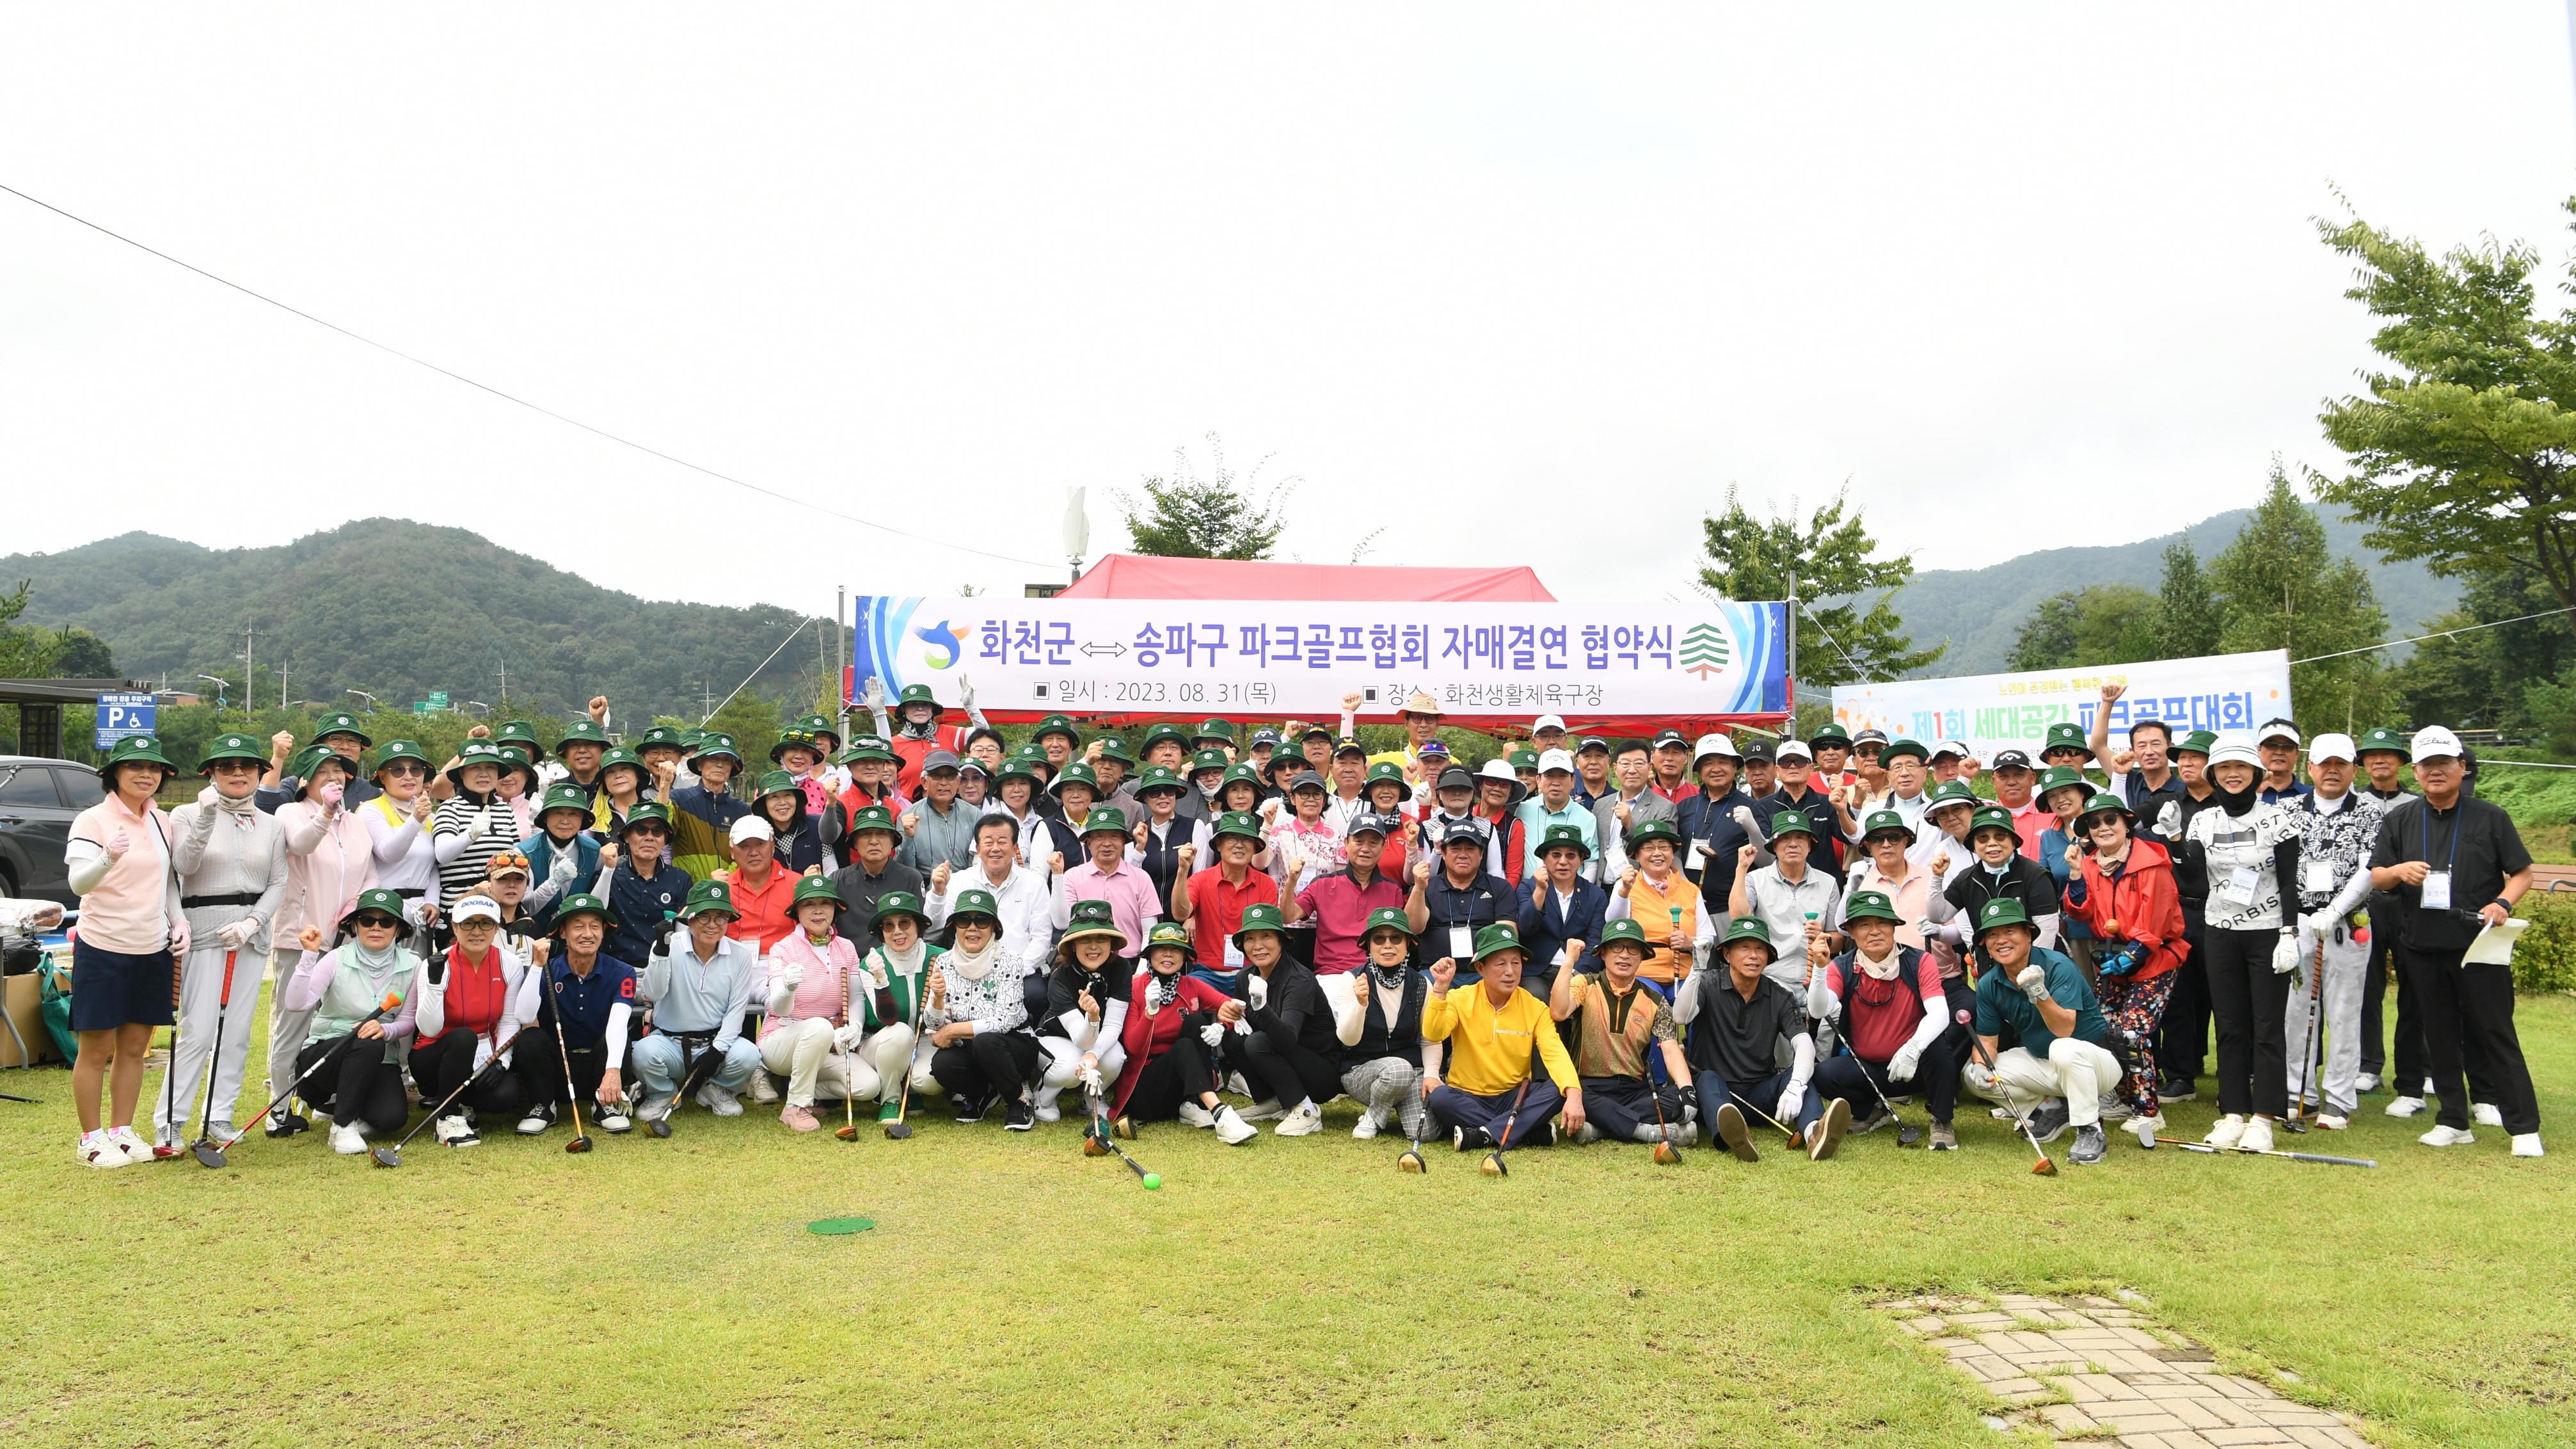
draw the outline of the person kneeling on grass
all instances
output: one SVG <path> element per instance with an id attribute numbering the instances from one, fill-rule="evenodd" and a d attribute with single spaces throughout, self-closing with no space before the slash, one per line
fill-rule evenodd
<path id="1" fill-rule="evenodd" d="M 955 1121 L 963 1126 L 981 1121 L 998 1098 L 1005 1102 L 1005 1129 L 1030 1131 L 1036 1119 L 1024 1091 L 1042 1051 L 1030 1029 L 1024 984 L 1033 967 L 1024 959 L 999 947 L 1000 909 L 992 892 L 971 886 L 957 892 L 946 919 L 952 942 L 931 973 L 931 997 L 922 1023 L 931 1033 L 931 1073 L 955 1105 Z"/>
<path id="2" fill-rule="evenodd" d="M 1582 1085 L 1546 1007 L 1519 987 L 1524 957 L 1515 927 L 1497 922 L 1477 932 L 1473 965 L 1480 979 L 1453 993 L 1457 964 L 1446 956 L 1431 966 L 1429 995 L 1421 1013 L 1424 1054 L 1422 1088 L 1434 1126 L 1448 1129 L 1461 1153 L 1501 1144 L 1539 1146 L 1555 1140 L 1549 1120 L 1562 1114 L 1567 1131 L 1579 1133 L 1585 1121 Z M 1435 1044 L 1445 1044 L 1453 1082 L 1443 1080 Z M 1533 1052 L 1545 1077 L 1533 1075 Z"/>
<path id="3" fill-rule="evenodd" d="M 666 937 L 647 964 L 642 991 L 650 1005 L 653 1034 L 635 1043 L 632 1054 L 646 1092 L 637 1113 L 650 1121 L 677 1107 L 673 1099 L 703 1054 L 714 1052 L 718 1063 L 704 1072 L 695 1098 L 718 1116 L 739 1116 L 742 1109 L 735 1096 L 761 1067 L 759 1050 L 741 1037 L 759 968 L 755 941 L 732 939 L 727 933 L 738 917 L 729 885 L 722 880 L 707 880 L 693 888 L 679 915 L 684 926 Z"/>
<path id="4" fill-rule="evenodd" d="M 420 958 L 396 944 L 407 927 L 404 899 L 389 890 L 363 891 L 340 923 L 343 943 L 324 954 L 320 928 L 307 925 L 298 940 L 304 955 L 282 996 L 288 1011 L 312 1013 L 305 1043 L 295 1059 L 296 1072 L 309 1071 L 336 1053 L 335 1061 L 307 1083 L 312 1102 L 328 1091 L 332 1120 L 330 1141 L 333 1152 L 350 1156 L 365 1152 L 368 1135 L 390 1135 L 401 1128 L 410 1111 L 402 1076 L 425 967 Z M 402 1003 L 390 1019 L 366 1020 L 388 993 L 399 993 Z"/>
<path id="5" fill-rule="evenodd" d="M 2036 933 L 2019 901 L 2006 898 L 1989 901 L 1980 913 L 1974 945 L 1992 964 L 1978 983 L 1973 1028 L 1984 1057 L 1966 1068 L 1965 1079 L 1975 1091 L 2018 1115 L 2020 1096 L 2042 1099 L 2027 1121 L 2038 1142 L 2052 1141 L 2072 1122 L 2078 1133 L 2068 1161 L 2078 1164 L 2100 1163 L 2107 1151 L 2099 1119 L 2101 1094 L 2117 1084 L 2123 1068 L 2108 1046 L 2111 1035 L 2094 994 L 2071 959 L 2034 945 Z"/>
<path id="6" fill-rule="evenodd" d="M 478 893 L 459 900 L 447 913 L 456 938 L 450 947 L 426 961 L 416 1005 L 416 1034 L 409 1053 L 410 1070 L 425 1107 L 435 1108 L 464 1086 L 498 1051 L 504 1062 L 456 1099 L 431 1129 L 441 1144 L 460 1147 L 478 1144 L 475 1114 L 490 1113 L 498 1120 L 519 1109 L 522 1090 L 510 1070 L 522 1026 L 536 1020 L 539 1001 L 535 977 L 518 951 L 498 945 L 500 909 L 496 901 Z"/>
<path id="7" fill-rule="evenodd" d="M 876 1075 L 880 1123 L 898 1120 L 909 1075 L 911 1091 L 936 1090 L 926 1065 L 917 1064 L 915 1024 L 921 1014 L 932 964 L 943 952 L 923 939 L 928 926 L 922 897 L 910 890 L 889 890 L 875 898 L 868 927 L 878 940 L 863 961 L 869 984 L 859 1018 L 864 1029 L 857 1051 Z"/>
<path id="8" fill-rule="evenodd" d="M 1675 1021 L 1691 1028 L 1689 1050 L 1700 1120 L 1712 1138 L 1746 1162 L 1759 1160 L 1745 1116 L 1748 1110 L 1774 1126 L 1793 1131 L 1815 1161 L 1831 1158 L 1850 1122 L 1849 1102 L 1839 1097 L 1827 1103 L 1811 1085 L 1815 1067 L 1815 1044 L 1803 1002 L 1768 972 L 1777 956 L 1769 929 L 1759 917 L 1745 916 L 1732 920 L 1717 947 L 1726 970 L 1698 972 L 1675 997 Z M 1777 1067 L 1779 1043 L 1789 1043 L 1791 1065 Z"/>
<path id="9" fill-rule="evenodd" d="M 818 1095 L 835 1100 L 877 1095 L 874 1067 L 855 1060 L 851 1052 L 864 1036 L 864 1027 L 853 1024 L 852 999 L 872 994 L 872 984 L 859 977 L 857 949 L 833 930 L 842 903 L 830 882 L 819 876 L 806 876 L 795 887 L 789 913 L 799 929 L 777 942 L 770 954 L 772 971 L 758 1041 L 763 1069 L 788 1078 L 779 1120 L 796 1132 L 813 1132 L 820 1124 L 813 1111 Z"/>
<path id="10" fill-rule="evenodd" d="M 1066 1087 L 1077 1087 L 1086 1096 L 1106 1096 L 1106 1084 L 1117 1079 L 1126 1063 L 1123 1038 L 1133 974 L 1119 959 L 1129 948 L 1129 939 L 1115 924 L 1110 900 L 1074 901 L 1057 949 L 1057 961 L 1047 980 L 1047 1007 L 1037 1030 L 1044 1057 L 1042 1078 L 1034 1094 L 1034 1116 L 1043 1123 L 1060 1120 L 1059 1096 Z"/>
<path id="11" fill-rule="evenodd" d="M 1577 976 L 1574 967 L 1583 950 L 1581 941 L 1567 942 L 1565 961 L 1551 987 L 1549 1007 L 1555 1021 L 1574 1023 L 1573 1056 L 1589 1118 L 1576 1133 L 1585 1143 L 1603 1138 L 1648 1143 L 1683 1140 L 1682 1098 L 1676 1086 L 1653 1084 L 1648 1075 L 1648 1052 L 1661 1054 L 1669 1083 L 1684 1082 L 1690 1075 L 1679 1045 L 1672 1012 L 1655 993 L 1640 990 L 1639 968 L 1648 950 L 1645 932 L 1636 920 L 1625 918 L 1606 923 L 1598 947 L 1599 973 Z"/>
<path id="12" fill-rule="evenodd" d="M 1348 1013 L 1349 1041 L 1344 1041 L 1329 1002 L 1312 972 L 1287 954 L 1284 916 L 1276 904 L 1247 905 L 1232 941 L 1247 968 L 1242 979 L 1249 1000 L 1230 1001 L 1218 1016 L 1231 1033 L 1224 1044 L 1228 1059 L 1265 1098 L 1240 1114 L 1248 1122 L 1279 1118 L 1274 1135 L 1303 1137 L 1321 1129 L 1320 1104 L 1340 1091 L 1338 1053 L 1358 1037 L 1358 1011 Z"/>
<path id="13" fill-rule="evenodd" d="M 1131 984 L 1132 1009 L 1125 1018 L 1121 1041 L 1125 1061 L 1112 1111 L 1120 1136 L 1133 1138 L 1135 1123 L 1178 1119 L 1198 1128 L 1213 1128 L 1221 1142 L 1236 1146 L 1255 1137 L 1258 1130 L 1218 1097 L 1213 1063 L 1216 1044 L 1224 1030 L 1216 1014 L 1234 998 L 1190 970 L 1194 948 L 1188 927 L 1168 921 L 1155 924 L 1147 936 L 1144 967 Z"/>
<path id="14" fill-rule="evenodd" d="M 1897 943 L 1900 915 L 1885 893 L 1863 890 L 1849 897 L 1843 927 L 1854 946 L 1810 980 L 1807 1005 L 1810 1018 L 1834 1023 L 1847 1050 L 1820 1063 L 1815 1080 L 1820 1095 L 1867 1104 L 1869 1116 L 1853 1130 L 1870 1132 L 1891 1120 L 1880 1096 L 1922 1090 L 1932 1120 L 1929 1150 L 1956 1150 L 1953 1120 L 1958 1085 L 1957 1048 L 1949 1034 L 1957 1030 L 1942 983 L 1940 962 L 1931 953 Z"/>
<path id="15" fill-rule="evenodd" d="M 622 1073 L 639 986 L 634 966 L 604 952 L 603 944 L 620 925 L 605 901 L 595 896 L 577 895 L 562 903 L 556 914 L 556 949 L 549 963 L 546 938 L 536 940 L 532 975 L 542 988 L 533 1026 L 513 1051 L 520 1092 L 531 1106 L 516 1128 L 521 1135 L 541 1135 L 565 1109 L 568 1075 L 575 1091 L 597 1106 L 597 1125 L 609 1133 L 625 1133 L 633 1126 L 626 1105 Z"/>
<path id="16" fill-rule="evenodd" d="M 1368 962 L 1351 983 L 1359 1017 L 1358 1036 L 1340 1054 L 1342 1091 L 1363 1106 L 1353 1137 L 1371 1139 L 1392 1125 L 1410 1139 L 1419 1140 L 1423 1129 L 1421 1013 L 1427 993 L 1427 976 L 1410 965 L 1416 937 L 1406 912 L 1399 907 L 1381 907 L 1368 915 L 1362 935 Z"/>

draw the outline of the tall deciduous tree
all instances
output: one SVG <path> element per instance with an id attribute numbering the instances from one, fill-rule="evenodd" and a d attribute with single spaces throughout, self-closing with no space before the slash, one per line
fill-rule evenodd
<path id="1" fill-rule="evenodd" d="M 2080 665 L 2115 665 L 2168 656 L 2159 641 L 2158 597 L 2134 586 L 2113 584 L 2062 591 L 2043 600 L 2019 631 L 2007 665 L 2015 670 L 2038 670 Z"/>
<path id="2" fill-rule="evenodd" d="M 2385 640 L 2388 625 L 2365 573 L 2354 560 L 2330 556 L 2322 524 L 2299 500 L 2276 459 L 2266 496 L 2232 542 L 2212 562 L 2207 574 L 2222 600 L 2223 620 L 2218 647 L 2229 652 L 2285 648 L 2293 661 L 2292 694 L 2296 717 L 2308 730 L 2337 729 L 2374 717 L 2387 695 L 2384 662 L 2377 652 L 2343 653 Z"/>
<path id="3" fill-rule="evenodd" d="M 2320 484 L 2320 495 L 2371 528 L 2364 541 L 2391 559 L 2422 559 L 2438 574 L 2456 576 L 2524 567 L 2545 581 L 2562 606 L 2576 608 L 2576 323 L 2566 316 L 2536 317 L 2532 274 L 2540 258 L 2527 244 L 2458 247 L 2436 259 L 2418 241 L 2395 237 L 2356 218 L 2319 225 L 2325 243 L 2359 264 L 2360 277 L 2347 293 L 2382 321 L 2372 345 L 2392 366 L 2365 378 L 2366 393 L 2332 401 L 2321 416 L 2327 438 L 2355 460 L 2352 472 Z M 2567 614 L 2560 625 L 2576 631 L 2576 614 Z"/>
<path id="4" fill-rule="evenodd" d="M 2221 629 L 2219 605 L 2193 548 L 2187 539 L 2178 539 L 2165 549 L 2157 605 L 2156 627 L 2161 641 L 2161 654 L 2150 657 L 2191 658 L 2216 653 Z"/>
<path id="5" fill-rule="evenodd" d="M 1141 482 L 1142 498 L 1120 492 L 1120 503 L 1134 552 L 1146 555 L 1252 561 L 1269 558 L 1285 526 L 1285 503 L 1294 489 L 1294 479 L 1270 486 L 1258 482 L 1259 466 L 1240 479 L 1227 465 L 1219 437 L 1211 433 L 1212 476 L 1196 477 L 1186 450 L 1176 450 L 1174 472 L 1168 477 L 1149 477 Z"/>
<path id="6" fill-rule="evenodd" d="M 1793 572 L 1801 605 L 1799 683 L 1816 686 L 1894 678 L 1937 661 L 1947 644 L 1917 651 L 1887 599 L 1913 577 L 1911 555 L 1877 558 L 1878 545 L 1857 515 L 1847 517 L 1843 493 L 1802 519 L 1794 498 L 1787 513 L 1755 519 L 1731 486 L 1724 515 L 1704 517 L 1706 565 L 1699 571 L 1698 586 L 1722 597 L 1751 600 L 1788 600 Z"/>

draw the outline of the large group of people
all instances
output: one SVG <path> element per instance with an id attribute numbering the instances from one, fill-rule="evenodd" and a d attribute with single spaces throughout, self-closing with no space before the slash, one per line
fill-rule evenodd
<path id="1" fill-rule="evenodd" d="M 1076 1112 L 1092 1134 L 1175 1121 L 1231 1144 L 1320 1132 L 1326 1105 L 1348 1097 L 1359 1139 L 1390 1134 L 1474 1151 L 1565 1142 L 1714 1143 L 1749 1162 L 1772 1142 L 1820 1160 L 1919 1102 L 1934 1151 L 1956 1151 L 1963 1093 L 2080 1165 L 2105 1157 L 2107 1124 L 2156 1146 L 2168 1104 L 2215 1091 L 2212 1147 L 2268 1151 L 2284 1118 L 2336 1131 L 2386 1078 L 2394 1117 L 2440 1108 L 2424 1144 L 2452 1148 L 2501 1125 L 2516 1155 L 2541 1154 L 2537 1105 L 2514 1030 L 2511 971 L 2468 950 L 2531 884 L 2531 861 L 2507 815 L 2471 789 L 2468 752 L 2447 728 L 2303 736 L 2287 719 L 2224 735 L 2131 718 L 2125 748 L 2109 748 L 2110 685 L 2092 727 L 2054 726 L 2037 756 L 1823 726 L 1802 739 L 1749 731 L 1598 738 L 1547 715 L 1480 769 L 1451 759 L 1428 695 L 1403 702 L 1404 745 L 1374 754 L 1355 740 L 1356 693 L 1338 722 L 1154 724 L 1131 743 L 1055 714 L 1015 748 L 978 713 L 868 683 L 872 734 L 808 715 L 758 760 L 725 734 L 656 726 L 625 744 L 605 730 L 605 699 L 547 746 L 526 721 L 504 722 L 442 760 L 334 714 L 310 743 L 224 734 L 193 764 L 204 788 L 170 813 L 154 803 L 178 767 L 149 736 L 119 742 L 101 768 L 108 792 L 69 832 L 80 1162 L 102 1169 L 180 1155 L 198 1110 L 219 1142 L 235 1138 L 264 975 L 269 1137 L 315 1130 L 342 1154 L 421 1122 L 452 1147 L 585 1121 L 611 1133 L 760 1103 L 795 1133 L 865 1108 L 885 1123 L 936 1100 L 955 1121 L 1026 1131 Z M 146 1048 L 175 1022 L 171 1068 L 140 1136 Z M 2393 1072 L 2379 1003 L 2398 984 Z"/>

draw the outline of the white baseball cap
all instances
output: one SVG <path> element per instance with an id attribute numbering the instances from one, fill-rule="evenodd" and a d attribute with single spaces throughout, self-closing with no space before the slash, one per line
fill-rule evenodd
<path id="1" fill-rule="evenodd" d="M 735 821 L 730 830 L 730 839 L 732 843 L 738 844 L 753 840 L 774 841 L 774 832 L 767 820 L 759 816 L 745 816 Z"/>
<path id="2" fill-rule="evenodd" d="M 1814 757 L 1811 748 L 1805 741 L 1792 737 L 1785 737 L 1777 745 L 1775 751 L 1775 759 L 1784 760 L 1794 756 L 1812 761 Z"/>
<path id="3" fill-rule="evenodd" d="M 1552 729 L 1562 732 L 1566 730 L 1566 726 L 1560 716 L 1553 714 L 1545 714 L 1536 718 L 1531 725 L 1531 732 L 1534 736 L 1539 732 Z"/>
<path id="4" fill-rule="evenodd" d="M 2293 723 L 2285 718 L 2276 717 L 2263 723 L 2254 737 L 2256 743 L 2265 743 L 2278 738 L 2285 738 L 2295 747 L 2302 742 L 2299 732 Z"/>
<path id="5" fill-rule="evenodd" d="M 2221 733 L 2214 742 L 2207 759 L 2207 766 L 2213 769 L 2219 764 L 2232 761 L 2248 764 L 2261 770 L 2261 761 L 2252 737 L 2240 730 Z"/>
<path id="6" fill-rule="evenodd" d="M 1740 759 L 1739 753 L 1728 734 L 1712 732 L 1699 737 L 1693 749 L 1694 764 L 1708 756 L 1717 756 L 1729 759 Z"/>
<path id="7" fill-rule="evenodd" d="M 2425 727 L 2415 734 L 2411 743 L 2411 759 L 2419 764 L 2428 758 L 2446 758 L 2459 759 L 2464 757 L 2464 747 L 2458 736 L 2449 728 L 2437 725 Z"/>
<path id="8" fill-rule="evenodd" d="M 2355 741 L 2348 735 L 2340 732 L 2328 732 L 2317 735 L 2308 747 L 2308 758 L 2311 765 L 2332 760 L 2353 761 L 2357 758 Z"/>
<path id="9" fill-rule="evenodd" d="M 1946 755 L 1964 759 L 1971 757 L 1971 753 L 1964 744 L 1953 740 L 1941 740 L 1934 745 L 1931 753 L 1934 760 Z"/>
<path id="10" fill-rule="evenodd" d="M 491 897 L 477 893 L 468 895 L 454 905 L 449 911 L 449 918 L 453 924 L 471 920 L 485 920 L 497 923 L 502 919 L 498 904 Z"/>
<path id="11" fill-rule="evenodd" d="M 1543 751 L 1539 757 L 1538 770 L 1543 775 L 1553 772 L 1575 773 L 1573 758 L 1570 753 L 1560 748 Z"/>

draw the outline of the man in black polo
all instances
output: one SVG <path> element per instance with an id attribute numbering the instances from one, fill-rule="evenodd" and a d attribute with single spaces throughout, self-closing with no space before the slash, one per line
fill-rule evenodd
<path id="1" fill-rule="evenodd" d="M 1461 978 L 1473 978 L 1475 933 L 1489 924 L 1517 922 L 1515 894 L 1505 879 L 1486 870 L 1489 832 L 1471 818 L 1446 823 L 1440 836 L 1438 860 L 1417 860 L 1405 909 L 1425 955 L 1459 961 Z"/>
<path id="2" fill-rule="evenodd" d="M 852 863 L 831 875 L 830 882 L 842 905 L 835 929 L 852 943 L 863 957 L 880 942 L 873 922 L 877 900 L 890 891 L 907 891 L 918 897 L 924 893 L 926 879 L 919 870 L 894 858 L 903 840 L 892 812 L 879 804 L 860 809 L 851 821 Z"/>
<path id="3" fill-rule="evenodd" d="M 2100 702 L 2088 741 L 2097 758 L 2107 761 L 2113 791 L 2121 796 L 2138 822 L 2154 822 L 2166 802 L 2182 794 L 2183 784 L 2171 761 L 2173 734 L 2166 722 L 2148 717 L 2133 717 L 2128 726 L 2129 742 L 2125 751 L 2111 752 L 2108 747 L 2109 720 L 2113 704 L 2126 693 L 2124 683 L 2104 683 L 2100 688 Z"/>
<path id="4" fill-rule="evenodd" d="M 1839 877 L 1844 855 L 1840 821 L 1833 802 L 1821 785 L 1809 744 L 1785 738 L 1776 746 L 1776 788 L 1769 794 L 1755 799 L 1753 810 L 1757 822 L 1769 823 L 1780 811 L 1796 811 L 1806 815 L 1816 828 L 1821 848 L 1816 865 Z M 1768 832 L 1765 828 L 1764 842 L 1767 846 Z"/>
<path id="5" fill-rule="evenodd" d="M 2374 892 L 2367 902 L 2374 925 L 2363 996 L 2361 1063 L 2358 1090 L 2366 1094 L 2376 1089 L 2387 1072 L 2387 1033 L 2384 1023 L 2384 999 L 2389 986 L 2398 973 L 2392 969 L 2399 930 L 2399 901 L 2388 893 Z M 2406 738 L 2396 730 L 2383 727 L 2370 730 L 2359 739 L 2357 756 L 2365 778 L 2355 789 L 2380 803 L 2384 815 L 2412 796 L 2402 773 L 2411 758 Z M 2397 1051 L 2398 1069 L 2389 1079 L 2400 1095 L 2420 1095 L 2426 1074 L 2419 1026 L 2410 1038 L 2402 1030 Z"/>
<path id="6" fill-rule="evenodd" d="M 2464 793 L 2464 749 L 2452 730 L 2432 725 L 2414 735 L 2411 752 L 2422 797 L 2385 820 L 2371 859 L 2373 888 L 2398 896 L 2403 927 L 2400 961 L 2409 992 L 2415 995 L 2441 1103 L 2437 1124 L 2418 1140 L 2436 1147 L 2473 1143 L 2470 1093 L 2463 1079 L 2463 1041 L 2473 1042 L 2498 1090 L 2501 1119 L 2516 1156 L 2542 1156 L 2537 1102 L 2513 1023 L 2514 997 L 2510 964 L 2469 962 L 2464 954 L 2483 929 L 2500 925 L 2532 882 L 2532 861 L 2509 817 L 2500 807 Z"/>

